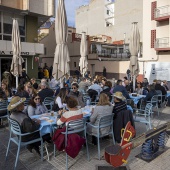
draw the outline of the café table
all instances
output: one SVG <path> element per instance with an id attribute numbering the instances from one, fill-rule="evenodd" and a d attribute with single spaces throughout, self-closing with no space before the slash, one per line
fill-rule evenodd
<path id="1" fill-rule="evenodd" d="M 51 113 L 46 113 L 39 115 L 35 115 L 31 116 L 31 119 L 39 119 L 41 121 L 40 126 L 40 130 L 41 136 L 42 136 L 49 133 L 52 135 L 53 130 L 53 126 L 56 125 L 57 115 L 57 114 L 55 111 L 53 116 L 51 116 Z"/>
<path id="2" fill-rule="evenodd" d="M 137 104 L 141 98 L 143 98 L 147 96 L 145 95 L 141 95 L 133 96 L 133 94 L 129 94 L 130 98 L 134 101 L 134 104 L 138 105 Z"/>

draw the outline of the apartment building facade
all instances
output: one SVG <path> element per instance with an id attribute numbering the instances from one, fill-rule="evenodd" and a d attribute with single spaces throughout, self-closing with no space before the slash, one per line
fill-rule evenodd
<path id="1" fill-rule="evenodd" d="M 111 37 L 112 41 L 110 44 L 105 44 L 104 40 L 101 45 L 104 49 L 95 54 L 89 51 L 88 60 L 89 66 L 88 64 L 89 71 L 93 74 L 102 74 L 102 68 L 106 66 L 108 79 L 109 78 L 113 77 L 117 79 L 121 78 L 126 75 L 126 72 L 129 67 L 129 44 L 132 25 L 133 22 L 138 22 L 138 26 L 141 38 L 141 48 L 142 50 L 143 34 L 143 0 L 129 0 L 131 1 L 123 0 L 116 0 L 112 1 L 106 0 L 91 0 L 88 5 L 80 7 L 76 11 L 76 27 L 77 33 L 82 33 L 80 32 L 85 31 L 90 37 L 93 36 L 95 37 L 99 35 L 103 35 Z M 140 70 L 144 70 L 143 69 L 143 63 L 140 63 Z M 109 56 L 117 56 L 115 57 L 107 57 L 109 51 Z M 103 58 L 98 54 L 102 54 L 104 58 Z M 112 21 L 109 25 L 109 19 Z M 142 74 L 142 71 L 139 73 Z M 142 51 L 141 54 L 142 56 Z"/>
<path id="2" fill-rule="evenodd" d="M 29 77 L 36 77 L 37 79 L 38 67 L 38 55 L 43 54 L 44 54 L 44 45 L 37 42 L 38 38 L 38 28 L 47 20 L 51 17 L 54 16 L 54 0 L 11 0 L 5 1 L 7 0 L 1 0 L 0 3 L 0 63 L 1 67 L 0 72 L 0 81 L 2 77 L 2 73 L 6 70 L 10 71 L 10 68 L 12 60 L 12 45 L 11 41 L 12 35 L 12 26 L 13 18 L 16 18 L 18 21 L 21 40 L 21 44 L 22 50 L 21 54 L 24 59 L 25 63 L 24 61 L 23 67 L 25 67 Z"/>
<path id="3" fill-rule="evenodd" d="M 143 58 L 139 59 L 144 63 L 144 74 L 145 72 L 147 78 L 152 82 L 153 79 L 158 79 L 165 80 L 163 79 L 170 81 L 170 28 L 170 1 L 168 0 L 155 0 L 157 1 L 149 0 L 144 0 L 143 5 L 143 34 Z"/>

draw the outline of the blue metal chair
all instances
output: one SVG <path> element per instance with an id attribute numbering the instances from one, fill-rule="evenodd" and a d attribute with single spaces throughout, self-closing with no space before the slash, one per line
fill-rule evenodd
<path id="1" fill-rule="evenodd" d="M 7 111 L 8 101 L 6 100 L 2 100 L 4 101 L 0 101 L 0 112 L 6 112 L 6 114 L 2 116 L 0 116 L 0 120 L 2 124 L 3 122 L 2 118 L 7 118 L 8 116 L 8 109 Z"/>
<path id="2" fill-rule="evenodd" d="M 79 119 L 72 121 L 68 121 L 70 122 L 66 123 L 66 132 L 63 132 L 63 133 L 65 136 L 65 146 L 66 148 L 67 144 L 68 135 L 71 134 L 77 133 L 84 132 L 84 137 L 86 141 L 86 146 L 87 158 L 89 162 L 89 155 L 88 146 L 86 134 L 86 123 L 85 119 L 81 118 L 83 119 Z M 66 170 L 68 170 L 68 155 L 66 152 Z M 56 148 L 55 150 L 55 144 L 54 147 L 54 155 L 55 157 L 55 152 Z"/>
<path id="3" fill-rule="evenodd" d="M 134 117 L 134 121 L 137 122 L 143 123 L 146 124 L 146 129 L 148 124 L 150 130 L 152 128 L 151 124 L 151 120 L 152 106 L 154 106 L 150 103 L 147 103 L 145 107 L 145 110 L 140 110 L 142 109 L 137 110 L 135 116 Z"/>
<path id="4" fill-rule="evenodd" d="M 32 98 L 26 98 L 26 100 L 24 102 L 24 106 L 28 106 L 29 102 L 31 99 Z"/>
<path id="5" fill-rule="evenodd" d="M 155 107 L 157 109 L 158 115 L 159 116 L 158 102 L 158 95 L 154 95 L 151 100 L 152 101 L 147 101 L 147 103 L 151 103 L 152 105 L 152 109 Z M 153 111 L 152 112 L 153 114 Z"/>
<path id="6" fill-rule="evenodd" d="M 31 133 L 22 133 L 21 130 L 20 126 L 18 122 L 8 117 L 8 119 L 10 123 L 10 135 L 7 149 L 6 156 L 6 161 L 7 159 L 8 154 L 9 150 L 10 144 L 11 141 L 15 143 L 18 147 L 16 159 L 15 163 L 14 170 L 16 169 L 19 156 L 19 154 L 21 146 L 25 146 L 29 144 L 35 143 L 36 142 L 41 141 L 41 161 L 43 161 L 43 141 L 42 137 L 40 137 L 36 139 L 25 142 L 22 142 L 21 139 L 23 136 L 26 136 L 34 133 L 40 131 L 38 130 Z M 14 136 L 16 137 L 12 137 L 12 134 L 16 135 Z"/>
<path id="7" fill-rule="evenodd" d="M 87 121 L 87 125 L 92 127 L 93 128 L 97 129 L 97 134 L 95 135 L 94 133 L 93 136 L 95 136 L 97 138 L 98 148 L 98 158 L 100 161 L 100 138 L 104 137 L 111 134 L 112 135 L 113 143 L 114 145 L 115 143 L 115 142 L 113 130 L 113 113 L 112 115 L 108 115 L 104 116 L 101 117 L 97 126 L 94 125 L 88 122 Z M 100 132 L 101 128 L 107 128 L 105 127 L 110 127 L 110 131 L 109 129 L 108 132 L 104 134 L 101 134 Z M 92 134 L 87 131 L 88 134 L 91 135 L 92 135 Z"/>
<path id="8" fill-rule="evenodd" d="M 48 112 L 52 111 L 52 109 L 54 102 L 54 97 L 47 97 L 43 100 L 45 101 L 43 102 L 46 107 L 47 107 L 48 111 Z"/>

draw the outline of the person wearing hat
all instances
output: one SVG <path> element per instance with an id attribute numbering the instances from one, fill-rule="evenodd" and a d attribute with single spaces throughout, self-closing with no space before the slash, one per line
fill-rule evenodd
<path id="1" fill-rule="evenodd" d="M 28 115 L 23 112 L 24 108 L 24 100 L 25 102 L 26 98 L 21 98 L 18 96 L 12 98 L 10 104 L 9 104 L 7 109 L 11 112 L 10 118 L 17 121 L 20 125 L 22 133 L 33 132 L 39 129 L 40 127 L 40 120 L 35 119 L 31 119 Z M 27 145 L 27 149 L 31 152 L 36 153 L 39 155 L 40 155 L 39 149 L 40 143 L 41 142 L 37 142 L 32 144 Z M 26 142 L 40 137 L 39 131 L 34 133 L 29 135 L 23 136 L 21 140 L 24 142 Z"/>
<path id="2" fill-rule="evenodd" d="M 127 99 L 123 96 L 122 92 L 121 92 L 117 91 L 119 92 L 114 93 L 113 97 L 114 95 L 114 102 L 115 104 L 113 108 L 113 111 L 112 111 L 114 114 L 115 115 L 121 111 L 126 110 L 127 110 L 127 105 L 125 101 Z"/>

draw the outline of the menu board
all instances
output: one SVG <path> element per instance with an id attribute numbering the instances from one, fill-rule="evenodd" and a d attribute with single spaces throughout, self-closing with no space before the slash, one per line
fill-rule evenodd
<path id="1" fill-rule="evenodd" d="M 170 62 L 148 62 L 146 68 L 145 77 L 148 79 L 149 83 L 152 83 L 154 79 L 161 80 L 165 80 L 170 81 Z"/>

